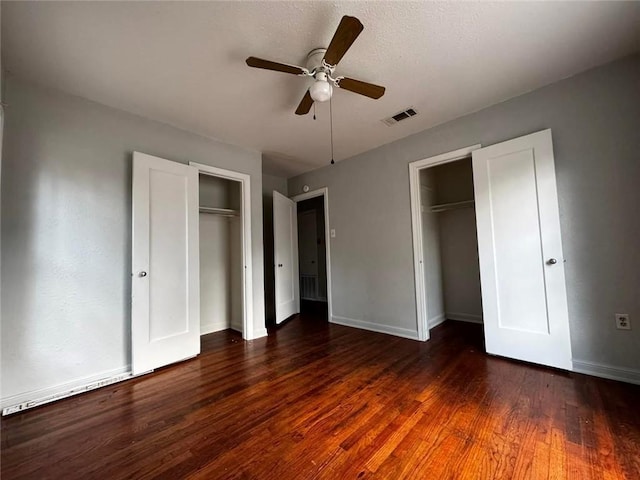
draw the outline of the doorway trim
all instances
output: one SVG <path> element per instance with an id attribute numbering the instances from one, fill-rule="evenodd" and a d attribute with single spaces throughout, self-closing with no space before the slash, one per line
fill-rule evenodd
<path id="1" fill-rule="evenodd" d="M 296 204 L 301 201 L 321 196 L 325 197 L 324 198 L 325 235 L 326 276 L 327 299 L 328 307 L 328 321 L 333 323 L 331 276 L 330 235 L 329 208 L 328 187 L 323 187 L 318 189 L 290 197 Z"/>
<path id="2" fill-rule="evenodd" d="M 428 301 L 424 276 L 425 271 L 423 245 L 423 236 L 421 216 L 420 191 L 420 170 L 470 157 L 473 151 L 481 148 L 480 143 L 409 163 L 410 199 L 414 265 L 417 322 L 418 338 L 421 342 L 429 339 L 428 315 L 427 309 Z"/>
<path id="3" fill-rule="evenodd" d="M 243 330 L 242 335 L 244 340 L 250 340 L 254 338 L 255 331 L 253 321 L 253 278 L 251 236 L 251 209 L 250 186 L 250 175 L 194 162 L 189 162 L 189 165 L 197 168 L 199 173 L 235 181 L 239 182 L 241 186 L 242 242 L 243 282 Z"/>

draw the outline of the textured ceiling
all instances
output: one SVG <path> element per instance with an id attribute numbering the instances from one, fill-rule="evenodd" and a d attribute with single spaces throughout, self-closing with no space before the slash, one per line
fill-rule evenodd
<path id="1" fill-rule="evenodd" d="M 335 160 L 343 159 L 607 62 L 640 49 L 640 2 L 497 3 L 365 2 L 78 2 L 2 2 L 2 42 L 3 64 L 12 74 L 175 126 L 263 152 L 266 172 L 289 176 L 322 166 L 330 161 L 328 103 L 317 106 L 318 120 L 293 114 L 310 81 L 286 74 L 248 68 L 243 61 L 250 55 L 303 66 L 308 51 L 327 46 L 342 15 L 356 15 L 366 27 L 339 65 L 336 73 L 387 86 L 386 95 L 377 101 L 339 90 L 333 100 Z M 379 121 L 409 106 L 416 108 L 420 115 L 390 128 Z"/>

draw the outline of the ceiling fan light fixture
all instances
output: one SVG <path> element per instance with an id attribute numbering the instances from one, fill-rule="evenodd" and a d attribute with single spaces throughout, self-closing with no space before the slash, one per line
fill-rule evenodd
<path id="1" fill-rule="evenodd" d="M 326 79 L 326 74 L 319 72 L 316 77 L 316 80 L 310 88 L 309 91 L 312 98 L 315 102 L 323 102 L 327 101 L 331 98 L 332 94 L 332 87 Z"/>

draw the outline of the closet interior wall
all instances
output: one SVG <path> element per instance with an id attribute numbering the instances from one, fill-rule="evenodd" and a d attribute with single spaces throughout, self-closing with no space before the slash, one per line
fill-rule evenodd
<path id="1" fill-rule="evenodd" d="M 230 329 L 243 332 L 242 243 L 241 185 L 238 181 L 229 180 L 202 173 L 199 177 L 199 192 L 200 212 L 199 216 L 200 238 L 200 302 L 201 334 Z M 213 212 L 206 209 L 220 209 Z"/>
<path id="2" fill-rule="evenodd" d="M 447 319 L 477 322 L 482 322 L 482 309 L 475 211 L 473 204 L 474 195 L 471 158 L 423 169 L 420 173 L 421 218 L 422 222 L 425 282 L 429 329 Z"/>

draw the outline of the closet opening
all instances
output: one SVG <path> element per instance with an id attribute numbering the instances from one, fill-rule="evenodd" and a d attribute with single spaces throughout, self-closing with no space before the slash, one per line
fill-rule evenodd
<path id="1" fill-rule="evenodd" d="M 416 278 L 416 287 L 423 290 L 418 292 L 419 325 L 422 316 L 423 334 L 421 339 L 427 340 L 430 330 L 445 322 L 452 326 L 461 326 L 460 321 L 482 324 L 483 320 L 474 195 L 474 185 L 471 152 L 447 158 L 417 168 L 416 182 L 412 184 L 412 189 L 418 189 L 419 217 L 414 219 L 414 225 L 419 227 L 418 238 L 414 238 L 414 251 L 418 242 L 420 248 L 416 274 L 423 278 Z"/>
<path id="2" fill-rule="evenodd" d="M 327 257 L 325 207 L 325 199 L 323 194 L 315 197 L 297 201 L 298 258 L 299 274 L 300 312 L 307 318 L 328 321 L 327 268 Z"/>
<path id="3" fill-rule="evenodd" d="M 231 329 L 246 336 L 245 328 L 244 295 L 243 227 L 242 182 L 201 172 L 199 176 L 199 222 L 200 274 L 200 335 Z"/>

